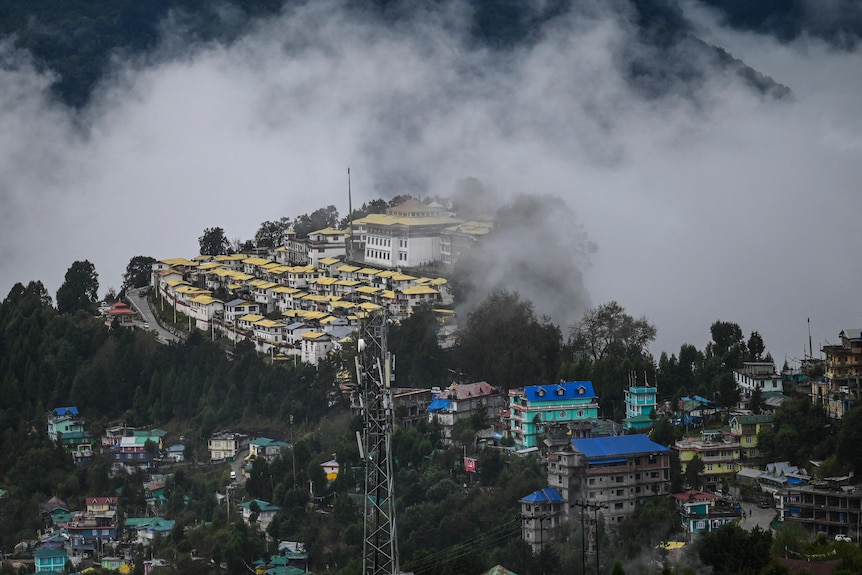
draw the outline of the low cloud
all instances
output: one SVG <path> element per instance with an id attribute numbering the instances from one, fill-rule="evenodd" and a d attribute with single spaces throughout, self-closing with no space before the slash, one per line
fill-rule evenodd
<path id="1" fill-rule="evenodd" d="M 331 203 L 347 213 L 347 166 L 351 168 L 354 204 L 402 193 L 449 196 L 460 181 L 472 176 L 494 191 L 501 206 L 526 193 L 563 202 L 546 228 L 548 243 L 524 233 L 521 248 L 558 268 L 572 306 L 550 305 L 553 282 L 517 280 L 519 291 L 565 325 L 582 307 L 617 299 L 634 316 L 646 315 L 659 329 L 655 351 L 675 352 L 684 341 L 703 347 L 713 320 L 738 321 L 745 332 L 760 331 L 777 361 L 802 355 L 810 316 L 815 346 L 862 319 L 853 307 L 860 276 L 851 239 L 862 211 L 858 190 L 862 125 L 858 51 L 835 51 L 810 39 L 789 44 L 723 29 L 714 15 L 691 2 L 684 5 L 699 35 L 792 90 L 792 97 L 778 99 L 758 93 L 735 73 L 683 42 L 667 53 L 642 44 L 628 3 L 583 3 L 590 11 L 556 17 L 533 42 L 509 50 L 490 50 L 466 41 L 467 9 L 462 3 L 391 26 L 346 11 L 339 2 L 315 2 L 260 24 L 252 33 L 230 44 L 186 45 L 181 29 L 167 29 L 161 49 L 146 61 L 118 61 L 85 110 L 71 112 L 49 97 L 50 76 L 37 72 L 26 56 L 5 45 L 0 50 L 0 293 L 16 283 L 39 279 L 54 293 L 72 261 L 87 258 L 95 264 L 103 287 L 119 287 L 124 267 L 135 254 L 162 258 L 197 254 L 197 239 L 206 227 L 222 226 L 229 238 L 252 238 L 260 222 L 307 213 Z M 701 74 L 684 82 L 669 73 L 650 94 L 631 81 L 631 63 L 670 57 L 691 57 Z M 574 229 L 579 249 L 546 252 L 547 245 L 566 246 Z M 505 249 L 492 257 L 506 261 Z"/>

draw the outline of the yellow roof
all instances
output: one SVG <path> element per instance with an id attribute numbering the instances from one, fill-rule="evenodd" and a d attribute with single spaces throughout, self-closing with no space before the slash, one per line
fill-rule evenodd
<path id="1" fill-rule="evenodd" d="M 270 289 L 280 285 L 276 283 L 263 280 L 256 280 L 248 283 L 249 285 L 261 289 Z"/>
<path id="2" fill-rule="evenodd" d="M 243 287 L 243 284 L 241 283 L 232 283 L 227 286 L 229 290 L 236 290 Z"/>
<path id="3" fill-rule="evenodd" d="M 281 327 L 285 327 L 285 324 L 281 322 L 268 319 L 263 319 L 254 323 L 255 326 L 264 327 L 270 327 L 274 328 Z"/>
<path id="4" fill-rule="evenodd" d="M 353 302 L 348 301 L 344 300 L 334 300 L 330 303 L 333 307 L 337 307 L 345 309 L 349 309 L 354 307 L 358 305 Z"/>
<path id="5" fill-rule="evenodd" d="M 438 285 L 436 286 L 444 285 L 448 283 L 448 280 L 444 278 L 436 278 L 431 281 L 432 286 L 433 285 Z"/>
<path id="6" fill-rule="evenodd" d="M 205 294 L 200 294 L 202 295 L 197 296 L 190 301 L 203 305 L 209 305 L 215 302 L 223 303 L 217 299 Z"/>
<path id="7" fill-rule="evenodd" d="M 375 304 L 371 302 L 364 302 L 358 305 L 360 307 L 365 310 L 370 311 L 381 309 L 382 306 Z"/>
<path id="8" fill-rule="evenodd" d="M 318 311 L 312 311 L 302 310 L 301 317 L 308 319 L 319 319 L 327 316 L 328 314 L 324 312 Z"/>
<path id="9" fill-rule="evenodd" d="M 261 265 L 262 269 L 269 271 L 273 269 L 274 268 L 282 267 L 282 265 L 276 262 L 270 261 L 271 262 L 267 264 L 262 266 Z"/>
<path id="10" fill-rule="evenodd" d="M 242 321 L 253 322 L 251 323 L 257 322 L 265 318 L 264 317 L 264 316 L 257 314 L 247 314 L 238 319 Z"/>
<path id="11" fill-rule="evenodd" d="M 338 320 L 339 319 L 333 316 L 328 316 L 320 320 L 321 325 L 322 324 L 326 324 L 331 323 Z"/>
<path id="12" fill-rule="evenodd" d="M 438 308 L 434 308 L 432 311 L 435 313 L 443 315 L 454 315 L 455 311 L 454 310 Z"/>
<path id="13" fill-rule="evenodd" d="M 212 256 L 208 255 L 198 255 L 193 258 L 192 259 L 197 262 L 204 262 L 208 261 L 212 259 Z"/>
<path id="14" fill-rule="evenodd" d="M 430 225 L 447 226 L 455 226 L 463 221 L 447 216 L 413 217 L 399 216 L 387 214 L 370 214 L 362 218 L 353 221 L 353 225 L 404 226 L 426 226 Z"/>
<path id="15" fill-rule="evenodd" d="M 329 257 L 330 258 L 321 258 L 318 262 L 319 264 L 324 265 L 331 265 L 336 263 L 339 261 L 337 258 L 333 258 Z"/>
<path id="16" fill-rule="evenodd" d="M 405 274 L 401 273 L 397 273 L 391 278 L 395 281 L 407 281 L 416 280 L 416 278 L 412 276 Z"/>
<path id="17" fill-rule="evenodd" d="M 274 294 L 275 293 L 282 293 L 289 294 L 296 293 L 302 291 L 297 288 L 292 288 L 285 286 L 280 286 L 273 289 Z"/>
<path id="18" fill-rule="evenodd" d="M 316 271 L 315 267 L 311 265 L 304 266 L 289 266 L 288 271 L 292 273 L 307 273 Z"/>
<path id="19" fill-rule="evenodd" d="M 172 258 L 160 260 L 160 263 L 164 263 L 172 267 L 175 266 L 198 267 L 198 263 L 194 261 L 189 260 L 185 258 Z"/>
<path id="20" fill-rule="evenodd" d="M 311 301 L 321 302 L 326 301 L 328 301 L 328 296 L 324 295 L 312 294 L 308 294 L 304 299 Z"/>
<path id="21" fill-rule="evenodd" d="M 331 285 L 337 282 L 339 278 L 329 277 L 319 277 L 321 278 L 317 278 L 312 282 L 322 285 Z"/>
<path id="22" fill-rule="evenodd" d="M 352 280 L 340 279 L 336 281 L 336 285 L 341 285 L 351 287 L 362 283 L 361 281 L 357 280 Z"/>
<path id="23" fill-rule="evenodd" d="M 282 311 L 282 316 L 287 317 L 297 317 L 302 315 L 303 310 L 299 310 L 294 309 L 290 310 L 287 310 L 283 312 Z"/>
<path id="24" fill-rule="evenodd" d="M 320 332 L 309 331 L 304 333 L 303 332 L 302 337 L 305 339 L 317 339 L 327 335 L 326 333 Z"/>
<path id="25" fill-rule="evenodd" d="M 395 299 L 395 292 L 392 290 L 383 290 L 381 294 L 380 293 L 381 297 L 389 299 Z"/>
<path id="26" fill-rule="evenodd" d="M 397 274 L 398 272 L 394 270 L 383 270 L 378 273 L 377 276 L 383 278 L 388 278 L 393 276 Z"/>
<path id="27" fill-rule="evenodd" d="M 328 227 L 323 229 L 314 231 L 309 233 L 309 235 L 315 234 L 328 235 L 341 235 L 345 233 L 345 231 L 336 229 L 331 227 Z"/>
<path id="28" fill-rule="evenodd" d="M 361 274 L 370 275 L 375 275 L 379 274 L 382 270 L 373 268 L 366 267 L 359 270 L 357 273 Z"/>
<path id="29" fill-rule="evenodd" d="M 438 291 L 430 287 L 421 285 L 416 286 L 411 286 L 400 291 L 406 295 L 432 294 L 440 293 Z"/>
<path id="30" fill-rule="evenodd" d="M 346 265 L 337 266 L 336 271 L 348 273 L 357 271 L 360 267 L 344 264 Z"/>
<path id="31" fill-rule="evenodd" d="M 207 294 L 212 293 L 208 290 L 189 285 L 183 285 L 178 287 L 174 290 L 178 293 L 192 294 L 194 293 Z"/>
<path id="32" fill-rule="evenodd" d="M 244 258 L 243 263 L 252 265 L 261 266 L 271 263 L 273 263 L 271 259 L 256 257 L 249 257 L 245 259 Z"/>
<path id="33" fill-rule="evenodd" d="M 215 260 L 220 261 L 241 261 L 246 259 L 248 257 L 244 254 L 238 253 L 236 254 L 223 254 L 215 256 Z"/>
<path id="34" fill-rule="evenodd" d="M 373 294 L 381 291 L 381 288 L 370 286 L 365 285 L 358 287 L 355 291 L 360 293 L 369 294 Z"/>
<path id="35" fill-rule="evenodd" d="M 208 262 L 200 264 L 197 269 L 200 270 L 211 270 L 219 268 L 225 264 L 218 262 L 214 262 L 210 261 L 212 262 Z"/>
<path id="36" fill-rule="evenodd" d="M 173 287 L 179 285 L 191 285 L 187 281 L 180 279 L 173 279 L 165 282 L 169 287 Z"/>

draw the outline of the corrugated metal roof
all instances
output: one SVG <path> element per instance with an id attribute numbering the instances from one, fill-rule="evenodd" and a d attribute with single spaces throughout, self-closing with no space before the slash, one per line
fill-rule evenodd
<path id="1" fill-rule="evenodd" d="M 601 437 L 571 440 L 574 448 L 588 458 L 601 457 L 615 457 L 642 453 L 661 452 L 670 451 L 667 447 L 654 442 L 644 434 Z"/>
<path id="2" fill-rule="evenodd" d="M 560 502 L 563 500 L 562 496 L 558 490 L 552 487 L 547 487 L 536 491 L 526 496 L 520 500 L 521 502 L 544 503 Z"/>

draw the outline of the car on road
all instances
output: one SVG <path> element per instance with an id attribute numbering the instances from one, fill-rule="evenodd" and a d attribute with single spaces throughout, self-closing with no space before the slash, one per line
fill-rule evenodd
<path id="1" fill-rule="evenodd" d="M 844 534 L 836 534 L 834 538 L 836 540 L 834 541 L 852 542 L 852 540 L 848 535 Z"/>
<path id="2" fill-rule="evenodd" d="M 143 324 L 143 328 L 145 329 L 149 329 L 150 327 L 149 323 L 148 322 L 144 322 Z"/>
<path id="3" fill-rule="evenodd" d="M 235 481 L 237 477 L 236 471 L 232 471 L 234 470 L 230 471 L 230 477 L 231 481 Z"/>
<path id="4" fill-rule="evenodd" d="M 758 507 L 761 508 L 768 508 L 771 506 L 768 498 L 761 498 L 758 502 Z"/>

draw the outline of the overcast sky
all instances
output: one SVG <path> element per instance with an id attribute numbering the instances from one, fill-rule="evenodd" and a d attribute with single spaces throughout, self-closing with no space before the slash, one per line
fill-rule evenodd
<path id="1" fill-rule="evenodd" d="M 120 287 L 122 272 L 132 256 L 193 257 L 204 227 L 222 226 L 229 238 L 251 239 L 262 221 L 296 216 L 331 203 L 347 214 L 347 166 L 351 168 L 354 204 L 399 193 L 449 195 L 459 181 L 472 176 L 503 197 L 529 192 L 563 198 L 570 210 L 506 249 L 559 268 L 561 277 L 582 281 L 568 311 L 553 305 L 556 320 L 566 325 L 588 306 L 616 300 L 632 315 L 649 317 L 659 331 L 652 351 L 677 353 L 682 342 L 704 348 L 714 320 L 737 321 L 746 335 L 757 329 L 777 362 L 801 357 L 808 341 L 808 317 L 815 350 L 845 327 L 862 327 L 859 293 L 862 283 L 856 238 L 862 214 L 862 54 L 834 51 L 811 38 L 782 46 L 770 38 L 726 30 L 697 4 L 685 4 L 699 35 L 792 90 L 792 97 L 780 100 L 755 94 L 732 74 L 712 68 L 694 90 L 669 88 L 667 96 L 647 100 L 631 90 L 620 73 L 621 54 L 633 47 L 633 30 L 624 11 L 574 15 L 556 22 L 536 45 L 503 55 L 464 47 L 459 8 L 396 30 L 346 16 L 333 4 L 321 1 L 288 17 L 271 21 L 233 47 L 183 47 L 180 35 L 170 35 L 158 64 L 119 63 L 86 110 L 74 114 L 48 98 L 49 77 L 35 74 L 25 55 L 0 46 L 0 292 L 3 298 L 14 283 L 40 279 L 54 295 L 72 261 L 90 259 L 100 275 L 101 291 Z M 540 303 L 551 296 L 527 283 L 518 290 Z"/>

